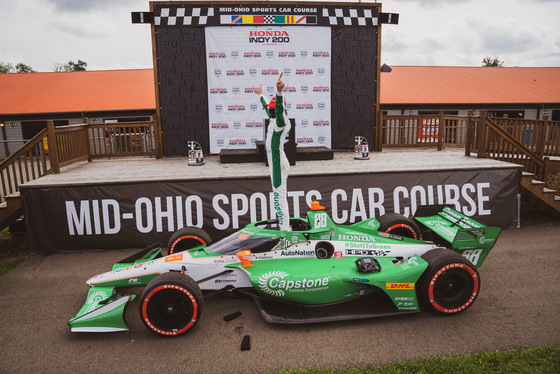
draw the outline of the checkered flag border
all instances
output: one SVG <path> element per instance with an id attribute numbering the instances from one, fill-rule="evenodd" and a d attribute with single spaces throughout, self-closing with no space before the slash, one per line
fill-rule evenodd
<path id="1" fill-rule="evenodd" d="M 189 8 L 184 8 L 180 7 L 178 8 L 161 8 L 160 16 L 154 16 L 154 24 L 157 26 L 177 26 L 184 25 L 188 26 L 205 25 L 208 23 L 208 17 L 214 17 L 214 8 L 201 8 L 197 7 Z"/>
<path id="2" fill-rule="evenodd" d="M 378 26 L 378 20 L 377 16 L 373 16 L 374 12 L 372 8 L 323 8 L 323 17 L 328 19 L 329 25 L 334 26 Z"/>

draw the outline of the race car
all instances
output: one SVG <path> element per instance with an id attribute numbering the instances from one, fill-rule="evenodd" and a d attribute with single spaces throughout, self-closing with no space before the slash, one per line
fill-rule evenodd
<path id="1" fill-rule="evenodd" d="M 266 321 L 272 323 L 308 323 L 410 313 L 425 310 L 451 315 L 464 311 L 473 304 L 480 290 L 480 278 L 477 268 L 481 265 L 498 238 L 501 229 L 486 226 L 446 206 L 427 206 L 418 208 L 413 219 L 390 213 L 378 218 L 372 218 L 350 225 L 336 225 L 318 202 L 313 202 L 305 218 L 291 218 L 291 231 L 279 231 L 278 220 L 266 220 L 253 223 L 214 243 L 201 228 L 188 227 L 180 230 L 171 237 L 165 256 L 159 243 L 114 264 L 111 271 L 91 277 L 87 282 L 90 287 L 85 304 L 69 323 L 72 332 L 107 332 L 128 330 L 124 317 L 125 305 L 137 295 L 116 292 L 127 287 L 144 287 L 139 304 L 140 316 L 147 329 L 164 336 L 179 336 L 193 328 L 201 318 L 204 299 L 213 295 L 246 296 L 252 298 Z M 431 241 L 422 239 L 431 235 Z"/>

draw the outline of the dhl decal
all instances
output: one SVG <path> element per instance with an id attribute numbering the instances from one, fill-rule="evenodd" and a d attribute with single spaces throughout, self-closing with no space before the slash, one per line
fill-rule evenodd
<path id="1" fill-rule="evenodd" d="M 387 290 L 392 289 L 403 289 L 410 290 L 415 288 L 415 284 L 413 283 L 386 283 L 386 288 Z"/>

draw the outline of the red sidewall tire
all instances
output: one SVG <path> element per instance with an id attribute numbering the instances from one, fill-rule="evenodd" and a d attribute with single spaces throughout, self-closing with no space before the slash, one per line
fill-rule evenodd
<path id="1" fill-rule="evenodd" d="M 470 307 L 476 299 L 480 291 L 480 279 L 479 274 L 475 266 L 465 258 L 457 253 L 447 249 L 434 249 L 422 255 L 423 259 L 428 262 L 428 267 L 418 283 L 418 297 L 422 306 L 437 313 L 449 315 L 459 313 Z"/>
<path id="2" fill-rule="evenodd" d="M 406 237 L 418 240 L 422 240 L 422 235 L 421 231 L 419 227 L 413 220 L 396 213 L 387 213 L 377 219 L 380 224 L 379 231 L 387 233 Z"/>
<path id="3" fill-rule="evenodd" d="M 428 295 L 431 306 L 440 313 L 449 314 L 458 313 L 468 308 L 475 300 L 478 294 L 479 286 L 479 279 L 475 271 L 468 265 L 460 263 L 453 263 L 444 266 L 433 275 L 428 288 Z M 440 301 L 437 297 L 437 285 L 439 280 L 453 271 L 459 271 L 464 273 L 456 276 L 461 277 L 469 277 L 472 282 L 472 287 L 468 292 L 469 294 L 467 299 L 460 305 L 451 307 Z M 471 284 L 468 280 L 466 283 Z"/>
<path id="4" fill-rule="evenodd" d="M 153 279 L 146 287 L 140 301 L 140 315 L 143 322 L 147 328 L 157 334 L 165 336 L 178 336 L 183 334 L 193 328 L 200 318 L 202 311 L 202 293 L 196 282 L 186 275 L 181 273 L 172 272 L 163 274 Z"/>
<path id="5" fill-rule="evenodd" d="M 211 240 L 210 236 L 203 230 L 199 228 L 191 227 L 186 227 L 179 230 L 172 235 L 169 241 L 168 246 L 168 255 L 180 252 L 200 246 L 209 244 Z"/>

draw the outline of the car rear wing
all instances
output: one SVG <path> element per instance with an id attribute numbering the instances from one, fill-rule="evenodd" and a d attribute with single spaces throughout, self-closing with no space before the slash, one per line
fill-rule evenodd
<path id="1" fill-rule="evenodd" d="M 460 213 L 445 205 L 436 205 L 434 206 L 422 206 L 417 209 L 414 219 L 437 235 L 446 245 L 465 257 L 478 267 L 482 264 L 486 256 L 494 245 L 502 229 L 495 227 L 488 227 Z"/>

